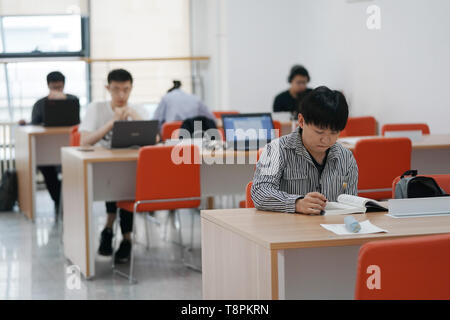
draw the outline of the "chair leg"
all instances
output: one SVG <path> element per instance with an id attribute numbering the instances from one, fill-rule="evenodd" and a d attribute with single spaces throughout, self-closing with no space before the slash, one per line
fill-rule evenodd
<path id="1" fill-rule="evenodd" d="M 175 211 L 175 228 L 177 229 L 178 233 L 179 242 L 180 248 L 181 252 L 180 250 L 182 261 L 184 258 L 184 249 L 182 237 L 181 222 L 181 220 L 179 211 Z"/>
<path id="2" fill-rule="evenodd" d="M 146 250 L 149 251 L 150 242 L 149 237 L 149 232 L 148 223 L 146 217 L 147 217 L 147 213 L 145 213 L 144 216 L 145 231 L 146 235 Z"/>
<path id="3" fill-rule="evenodd" d="M 116 250 L 116 240 L 118 235 L 117 230 L 118 232 L 118 226 L 120 223 L 120 210 L 118 207 L 116 211 L 116 217 L 113 226 L 113 230 L 112 253 L 112 268 L 114 272 L 116 271 L 115 266 L 115 260 L 114 258 Z"/>
<path id="4" fill-rule="evenodd" d="M 133 218 L 132 237 L 131 259 L 130 264 L 130 275 L 129 280 L 130 284 L 138 282 L 134 279 L 133 280 L 134 262 L 134 249 L 136 242 L 135 228 L 136 220 L 135 222 L 136 218 L 135 210 L 133 210 Z"/>

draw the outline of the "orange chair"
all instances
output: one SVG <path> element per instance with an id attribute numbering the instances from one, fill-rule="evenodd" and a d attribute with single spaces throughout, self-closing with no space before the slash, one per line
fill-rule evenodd
<path id="1" fill-rule="evenodd" d="M 182 121 L 175 121 L 171 122 L 167 122 L 162 125 L 161 130 L 161 140 L 164 141 L 171 139 L 172 137 L 173 132 L 180 128 L 182 124 Z"/>
<path id="2" fill-rule="evenodd" d="M 424 176 L 433 178 L 442 189 L 448 194 L 450 194 L 450 174 L 436 174 L 434 175 L 417 175 L 420 176 Z M 395 187 L 400 180 L 401 179 L 400 175 L 393 180 L 392 187 L 392 198 L 396 197 L 395 196 Z"/>
<path id="3" fill-rule="evenodd" d="M 199 208 L 201 198 L 200 179 L 200 163 L 195 163 L 194 159 L 199 159 L 199 151 L 197 147 L 193 145 L 186 145 L 181 147 L 173 146 L 150 146 L 141 148 L 138 156 L 136 176 L 136 192 L 135 200 L 129 201 L 121 201 L 117 203 L 118 210 L 123 209 L 132 212 L 134 218 L 137 212 L 147 212 L 159 210 L 173 210 L 183 208 Z M 129 275 L 120 272 L 115 269 L 113 258 L 113 269 L 119 274 L 128 278 L 130 283 L 134 281 L 133 277 L 135 234 L 135 219 L 133 220 L 133 241 L 130 265 L 130 271 Z M 172 155 L 173 151 L 182 159 L 188 159 L 190 163 L 178 163 L 172 159 Z M 191 234 L 191 246 L 193 239 L 193 234 Z M 179 152 L 175 150 L 175 148 L 179 148 Z"/>
<path id="4" fill-rule="evenodd" d="M 241 113 L 239 111 L 231 110 L 229 111 L 214 111 L 212 112 L 214 116 L 218 119 L 222 119 L 221 118 L 222 115 L 233 114 L 237 114 Z"/>
<path id="5" fill-rule="evenodd" d="M 362 300 L 391 300 L 395 299 L 410 300 L 422 300 L 426 299 L 439 300 L 450 300 L 450 278 L 449 274 L 450 266 L 450 234 L 415 237 L 393 240 L 384 240 L 369 242 L 363 245 L 359 252 L 355 292 L 355 299 Z"/>
<path id="6" fill-rule="evenodd" d="M 81 135 L 79 131 L 78 130 L 79 126 L 77 125 L 73 127 L 70 134 L 70 146 L 80 146 Z"/>
<path id="7" fill-rule="evenodd" d="M 253 208 L 255 207 L 253 201 L 251 197 L 251 193 L 252 181 L 251 181 L 247 184 L 246 189 L 246 200 L 240 202 L 240 208 Z M 263 148 L 260 148 L 258 151 L 257 155 L 257 159 L 258 161 L 263 150 Z"/>
<path id="8" fill-rule="evenodd" d="M 275 130 L 276 134 L 276 136 L 277 138 L 281 136 L 281 122 L 277 120 L 273 120 L 273 126 Z"/>
<path id="9" fill-rule="evenodd" d="M 384 136 L 386 131 L 402 131 L 421 130 L 423 135 L 424 134 L 430 134 L 430 130 L 428 125 L 424 123 L 412 123 L 410 124 L 387 124 L 383 125 L 381 130 L 382 132 L 383 137 Z"/>
<path id="10" fill-rule="evenodd" d="M 252 181 L 251 181 L 247 184 L 246 189 L 246 196 L 245 207 L 248 208 L 255 208 L 254 203 L 251 197 L 251 193 Z"/>
<path id="11" fill-rule="evenodd" d="M 354 154 L 358 167 L 359 176 L 358 187 L 358 195 L 378 200 L 383 199 L 390 198 L 393 179 L 399 175 L 410 169 L 411 163 L 411 140 L 407 138 L 372 138 L 359 140 L 355 145 Z"/>
<path id="12" fill-rule="evenodd" d="M 376 125 L 376 119 L 371 116 L 366 116 L 362 117 L 349 117 L 346 126 L 339 136 L 340 138 L 344 137 L 357 136 L 373 136 L 377 134 Z"/>

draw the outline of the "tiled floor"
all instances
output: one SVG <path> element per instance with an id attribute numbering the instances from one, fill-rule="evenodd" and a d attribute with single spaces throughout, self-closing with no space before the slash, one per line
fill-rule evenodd
<path id="1" fill-rule="evenodd" d="M 81 286 L 77 287 L 77 281 L 71 282 L 71 278 L 67 271 L 68 263 L 63 254 L 62 235 L 62 222 L 55 220 L 52 203 L 46 191 L 38 191 L 38 213 L 34 223 L 28 220 L 21 213 L 0 213 L 0 299 L 202 299 L 201 273 L 187 268 L 181 263 L 181 248 L 170 239 L 176 239 L 176 233 L 173 228 L 168 228 L 168 240 L 163 240 L 164 224 L 167 212 L 157 212 L 156 217 L 161 223 L 161 227 L 151 223 L 151 244 L 149 250 L 145 249 L 144 219 L 141 215 L 137 220 L 138 243 L 136 247 L 135 272 L 138 283 L 131 286 L 126 279 L 111 273 L 111 259 L 98 256 L 96 260 L 96 277 L 92 280 L 81 279 Z M 194 263 L 200 266 L 200 224 L 198 214 L 195 214 L 195 238 Z M 181 215 L 182 223 L 183 241 L 188 244 L 190 237 L 190 228 L 191 216 L 189 211 L 183 211 Z M 104 204 L 96 203 L 94 207 L 96 226 L 99 235 L 105 221 Z"/>

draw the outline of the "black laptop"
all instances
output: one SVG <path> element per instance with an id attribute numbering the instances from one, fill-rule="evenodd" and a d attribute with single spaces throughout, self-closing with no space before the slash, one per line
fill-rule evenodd
<path id="1" fill-rule="evenodd" d="M 44 127 L 74 126 L 80 123 L 80 107 L 78 99 L 74 99 L 54 100 L 46 99 L 44 104 L 43 123 Z"/>
<path id="2" fill-rule="evenodd" d="M 275 135 L 272 118 L 270 113 L 250 113 L 246 114 L 226 114 L 222 115 L 222 122 L 227 144 L 229 146 L 233 146 L 235 150 L 257 150 L 263 147 L 275 137 Z"/>
<path id="3" fill-rule="evenodd" d="M 110 148 L 138 148 L 144 146 L 152 145 L 156 144 L 156 140 L 158 132 L 159 122 L 158 120 L 139 120 L 137 121 L 115 121 L 112 131 L 112 135 Z"/>

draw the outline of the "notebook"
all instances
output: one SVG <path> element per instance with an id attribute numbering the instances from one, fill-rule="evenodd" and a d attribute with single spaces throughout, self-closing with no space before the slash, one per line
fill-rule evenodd
<path id="1" fill-rule="evenodd" d="M 372 211 L 388 211 L 387 206 L 386 206 L 379 202 L 368 198 L 360 197 L 346 194 L 342 194 L 337 197 L 337 202 L 327 202 L 324 215 L 336 215 L 358 213 L 364 213 Z"/>

